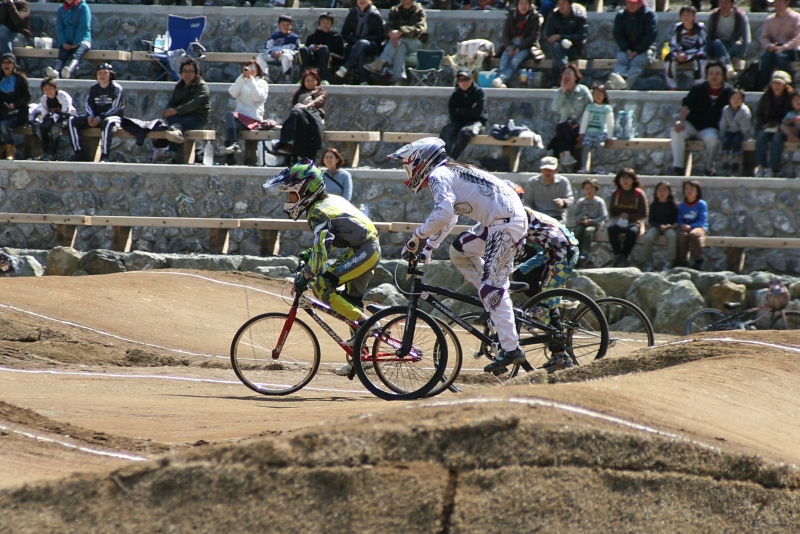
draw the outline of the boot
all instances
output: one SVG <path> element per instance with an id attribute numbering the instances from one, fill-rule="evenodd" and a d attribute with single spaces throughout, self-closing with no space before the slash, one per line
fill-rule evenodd
<path id="1" fill-rule="evenodd" d="M 6 144 L 4 148 L 5 150 L 5 159 L 8 160 L 14 160 L 15 152 L 15 145 L 13 144 Z"/>
<path id="2" fill-rule="evenodd" d="M 68 62 L 61 70 L 60 74 L 62 79 L 69 79 L 74 72 L 77 68 L 78 62 L 73 59 Z"/>
<path id="3" fill-rule="evenodd" d="M 385 61 L 379 58 L 372 62 L 364 65 L 364 69 L 372 73 L 377 74 L 381 74 L 384 64 L 385 66 Z"/>

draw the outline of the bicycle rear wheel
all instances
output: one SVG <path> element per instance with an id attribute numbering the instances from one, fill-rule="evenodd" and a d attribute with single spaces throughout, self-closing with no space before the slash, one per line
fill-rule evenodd
<path id="1" fill-rule="evenodd" d="M 796 330 L 800 329 L 800 311 L 787 310 L 782 313 L 776 311 L 773 316 L 772 329 L 777 330 Z"/>
<path id="2" fill-rule="evenodd" d="M 535 308 L 540 306 L 549 310 L 557 298 L 557 305 L 561 318 L 563 336 L 554 335 L 553 340 L 544 344 L 546 351 L 550 352 L 552 347 L 563 346 L 568 355 L 572 358 L 574 364 L 585 365 L 606 355 L 609 343 L 609 331 L 606 319 L 600 307 L 588 296 L 575 290 L 562 288 L 544 291 L 528 300 L 521 308 L 528 314 L 536 315 Z M 537 335 L 543 335 L 540 330 Z M 511 372 L 517 373 L 516 369 Z"/>
<path id="3" fill-rule="evenodd" d="M 417 309 L 409 354 L 398 354 L 408 327 L 407 320 L 408 307 L 396 306 L 379 311 L 362 324 L 355 337 L 353 353 L 362 355 L 353 359 L 354 369 L 362 384 L 373 394 L 384 400 L 411 400 L 424 396 L 440 383 L 447 368 L 448 356 L 448 342 L 436 319 Z M 381 324 L 375 333 L 371 331 L 377 322 Z"/>
<path id="4" fill-rule="evenodd" d="M 651 322 L 640 308 L 627 300 L 613 297 L 599 298 L 595 302 L 600 308 L 607 321 L 609 330 L 609 346 L 606 356 L 613 357 L 623 356 L 639 349 L 655 345 L 655 336 Z M 582 308 L 579 312 L 581 316 L 576 315 L 575 320 L 592 321 L 589 315 L 589 308 Z"/>
<path id="5" fill-rule="evenodd" d="M 691 316 L 687 322 L 685 329 L 685 334 L 690 335 L 703 332 L 712 331 L 725 331 L 734 329 L 732 323 L 726 319 L 726 315 L 722 312 L 716 309 L 709 308 L 700 310 Z"/>
<path id="6" fill-rule="evenodd" d="M 317 372 L 320 362 L 320 346 L 315 334 L 304 322 L 296 317 L 290 325 L 288 314 L 275 312 L 259 315 L 245 322 L 237 332 L 232 341 L 230 352 L 232 367 L 238 378 L 250 389 L 260 394 L 277 396 L 290 394 L 299 390 L 308 384 Z M 286 336 L 279 354 L 276 354 L 281 337 L 286 330 Z"/>

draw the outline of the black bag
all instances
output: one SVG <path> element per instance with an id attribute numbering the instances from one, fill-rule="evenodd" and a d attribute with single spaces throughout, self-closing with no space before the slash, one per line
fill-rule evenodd
<path id="1" fill-rule="evenodd" d="M 760 66 L 759 61 L 753 61 L 737 76 L 733 85 L 737 88 L 747 91 L 761 91 L 763 88 L 757 86 L 760 72 Z"/>

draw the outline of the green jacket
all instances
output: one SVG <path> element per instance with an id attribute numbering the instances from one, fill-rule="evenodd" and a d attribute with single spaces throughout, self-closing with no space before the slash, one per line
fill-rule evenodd
<path id="1" fill-rule="evenodd" d="M 211 108 L 210 95 L 210 90 L 206 82 L 202 78 L 197 77 L 195 82 L 188 87 L 183 80 L 177 82 L 167 106 L 176 110 L 180 116 L 188 115 L 192 115 L 200 117 L 206 120 L 209 118 Z"/>
<path id="2" fill-rule="evenodd" d="M 387 38 L 391 31 L 398 30 L 410 38 L 421 39 L 423 35 L 427 33 L 427 29 L 426 14 L 424 8 L 419 3 L 414 3 L 410 9 L 405 9 L 400 5 L 393 6 L 389 12 L 388 21 L 385 27 L 385 31 Z"/>

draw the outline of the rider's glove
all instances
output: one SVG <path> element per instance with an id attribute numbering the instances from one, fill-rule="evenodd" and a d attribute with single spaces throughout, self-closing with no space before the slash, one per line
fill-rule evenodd
<path id="1" fill-rule="evenodd" d="M 433 249 L 427 245 L 423 247 L 423 248 L 420 254 L 420 260 L 419 258 L 420 263 L 425 264 L 429 263 L 432 257 Z"/>
<path id="2" fill-rule="evenodd" d="M 311 254 L 311 249 L 307 249 L 305 250 L 304 250 L 298 254 L 298 260 L 302 262 L 307 264 L 309 262 Z"/>
<path id="3" fill-rule="evenodd" d="M 401 257 L 405 256 L 409 253 L 416 253 L 419 248 L 419 244 L 420 240 L 417 236 L 412 234 L 411 238 L 408 239 L 403 248 L 401 253 Z"/>
<path id="4" fill-rule="evenodd" d="M 295 292 L 300 293 L 307 289 L 311 279 L 305 277 L 304 272 L 300 271 L 302 272 L 297 273 L 295 279 Z"/>

